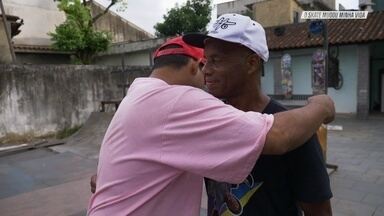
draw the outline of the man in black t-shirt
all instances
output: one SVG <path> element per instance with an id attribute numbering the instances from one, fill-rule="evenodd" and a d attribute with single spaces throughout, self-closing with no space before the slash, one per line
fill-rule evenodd
<path id="1" fill-rule="evenodd" d="M 319 215 L 323 216 L 332 215 L 330 200 L 332 196 L 329 180 L 321 150 L 315 134 L 305 145 L 281 156 L 271 154 L 268 149 L 263 149 L 262 155 L 256 163 L 252 172 L 242 184 L 236 185 L 206 179 L 206 187 L 208 195 L 208 216 L 225 215 L 262 216 L 294 216 L 301 215 L 301 208 L 306 215 L 315 216 Z M 195 34 L 185 35 L 184 39 L 187 43 L 200 47 L 204 47 L 207 63 L 203 69 L 207 88 L 210 93 L 219 98 L 223 98 L 229 104 L 244 111 L 254 111 L 268 113 L 277 113 L 282 112 L 286 109 L 263 93 L 261 89 L 261 77 L 263 61 L 268 61 L 268 49 L 266 43 L 265 33 L 262 27 L 257 23 L 244 16 L 236 14 L 227 14 L 218 18 L 207 35 Z M 251 38 L 257 42 L 253 43 L 246 43 Z M 230 169 L 227 175 L 231 175 Z"/>
<path id="2" fill-rule="evenodd" d="M 249 216 L 253 215 L 262 216 L 274 216 L 287 215 L 292 216 L 301 215 L 301 208 L 308 215 L 331 215 L 329 200 L 332 196 L 328 175 L 326 171 L 321 149 L 316 134 L 304 145 L 282 156 L 276 155 L 261 155 L 251 173 L 248 177 L 245 182 L 239 185 L 232 185 L 227 183 L 217 182 L 207 179 L 205 180 L 208 197 L 208 216 L 218 215 L 238 215 Z M 281 104 L 271 99 L 265 108 L 262 112 L 271 114 L 287 110 Z M 221 200 L 219 194 L 224 194 L 223 198 Z M 230 213 L 232 214 L 225 214 L 224 212 Z"/>
<path id="3" fill-rule="evenodd" d="M 307 215 L 328 215 L 324 212 L 328 207 L 330 212 L 329 200 L 332 196 L 328 175 L 326 170 L 321 147 L 315 134 L 306 144 L 282 156 L 262 155 L 256 164 L 252 172 L 256 182 L 264 182 L 261 188 L 252 197 L 249 201 L 249 206 L 244 209 L 244 215 L 252 215 L 256 212 L 260 215 L 300 215 L 299 207 L 301 207 Z M 285 110 L 284 107 L 272 99 L 263 111 L 265 113 L 277 113 Z"/>

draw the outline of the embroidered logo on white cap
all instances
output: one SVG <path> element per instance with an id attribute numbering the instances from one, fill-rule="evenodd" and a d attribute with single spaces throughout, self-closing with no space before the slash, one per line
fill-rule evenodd
<path id="1" fill-rule="evenodd" d="M 183 36 L 183 40 L 188 44 L 202 48 L 204 47 L 204 40 L 208 37 L 210 37 L 226 41 L 240 44 L 247 47 L 256 53 L 262 59 L 266 62 L 269 57 L 269 53 L 266 38 L 265 32 L 263 28 L 260 24 L 246 16 L 238 14 L 223 14 L 218 18 L 214 24 L 210 26 L 206 35 L 200 34 L 187 34 Z"/>
<path id="2" fill-rule="evenodd" d="M 237 14 L 225 14 L 220 16 L 212 26 L 208 30 L 208 36 L 230 42 L 242 44 L 252 50 L 256 53 L 265 61 L 267 61 L 269 57 L 269 53 L 266 40 L 265 32 L 262 26 L 258 23 L 250 18 L 249 17 Z"/>
<path id="3" fill-rule="evenodd" d="M 218 33 L 218 31 L 217 30 L 221 28 L 222 29 L 227 29 L 229 25 L 236 25 L 236 22 L 231 22 L 227 17 L 227 19 L 223 17 L 222 17 L 216 21 L 213 25 L 213 30 L 210 32 L 214 33 Z"/>

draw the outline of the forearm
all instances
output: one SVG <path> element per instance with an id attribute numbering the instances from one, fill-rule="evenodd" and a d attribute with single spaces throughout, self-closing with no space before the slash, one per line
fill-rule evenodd
<path id="1" fill-rule="evenodd" d="M 332 210 L 330 202 L 330 200 L 326 200 L 326 201 L 315 203 L 305 203 L 299 202 L 299 205 L 303 211 L 305 216 L 332 216 Z"/>
<path id="2" fill-rule="evenodd" d="M 314 134 L 324 121 L 326 117 L 327 111 L 324 107 L 316 103 L 310 103 L 304 107 L 274 114 L 274 122 L 267 136 L 265 146 L 263 150 L 263 154 L 283 154 L 292 150 L 302 145 Z"/>

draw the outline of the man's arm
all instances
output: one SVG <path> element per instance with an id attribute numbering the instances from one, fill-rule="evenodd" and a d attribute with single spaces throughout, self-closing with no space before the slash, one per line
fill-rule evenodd
<path id="1" fill-rule="evenodd" d="M 97 175 L 98 174 L 95 174 L 91 176 L 90 184 L 91 188 L 91 192 L 94 193 L 95 193 L 96 189 Z"/>
<path id="2" fill-rule="evenodd" d="M 305 203 L 299 202 L 299 205 L 303 211 L 305 216 L 332 216 L 332 210 L 330 202 L 330 200 L 326 200 L 326 201 L 315 203 Z"/>
<path id="3" fill-rule="evenodd" d="M 263 154 L 275 154 L 279 155 L 284 154 L 302 145 L 316 132 L 322 123 L 326 124 L 334 120 L 335 112 L 334 104 L 331 98 L 326 95 L 317 95 L 319 96 L 314 96 L 308 99 L 308 104 L 305 106 L 300 108 L 274 114 L 274 122 L 266 137 L 266 142 L 263 150 Z"/>

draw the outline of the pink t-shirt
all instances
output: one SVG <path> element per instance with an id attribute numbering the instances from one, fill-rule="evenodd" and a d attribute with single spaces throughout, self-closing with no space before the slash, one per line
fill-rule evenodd
<path id="1" fill-rule="evenodd" d="M 152 78 L 139 78 L 134 81 L 111 122 L 104 138 L 100 152 L 96 193 L 91 197 L 88 214 L 93 216 L 120 215 L 130 215 L 145 216 L 149 215 L 164 216 L 174 215 L 183 216 L 199 216 L 203 177 L 231 183 L 241 183 L 251 171 L 264 146 L 266 135 L 273 123 L 273 116 L 252 112 L 244 112 L 225 104 L 209 94 L 199 89 L 187 86 L 177 85 L 169 85 L 160 79 Z"/>

